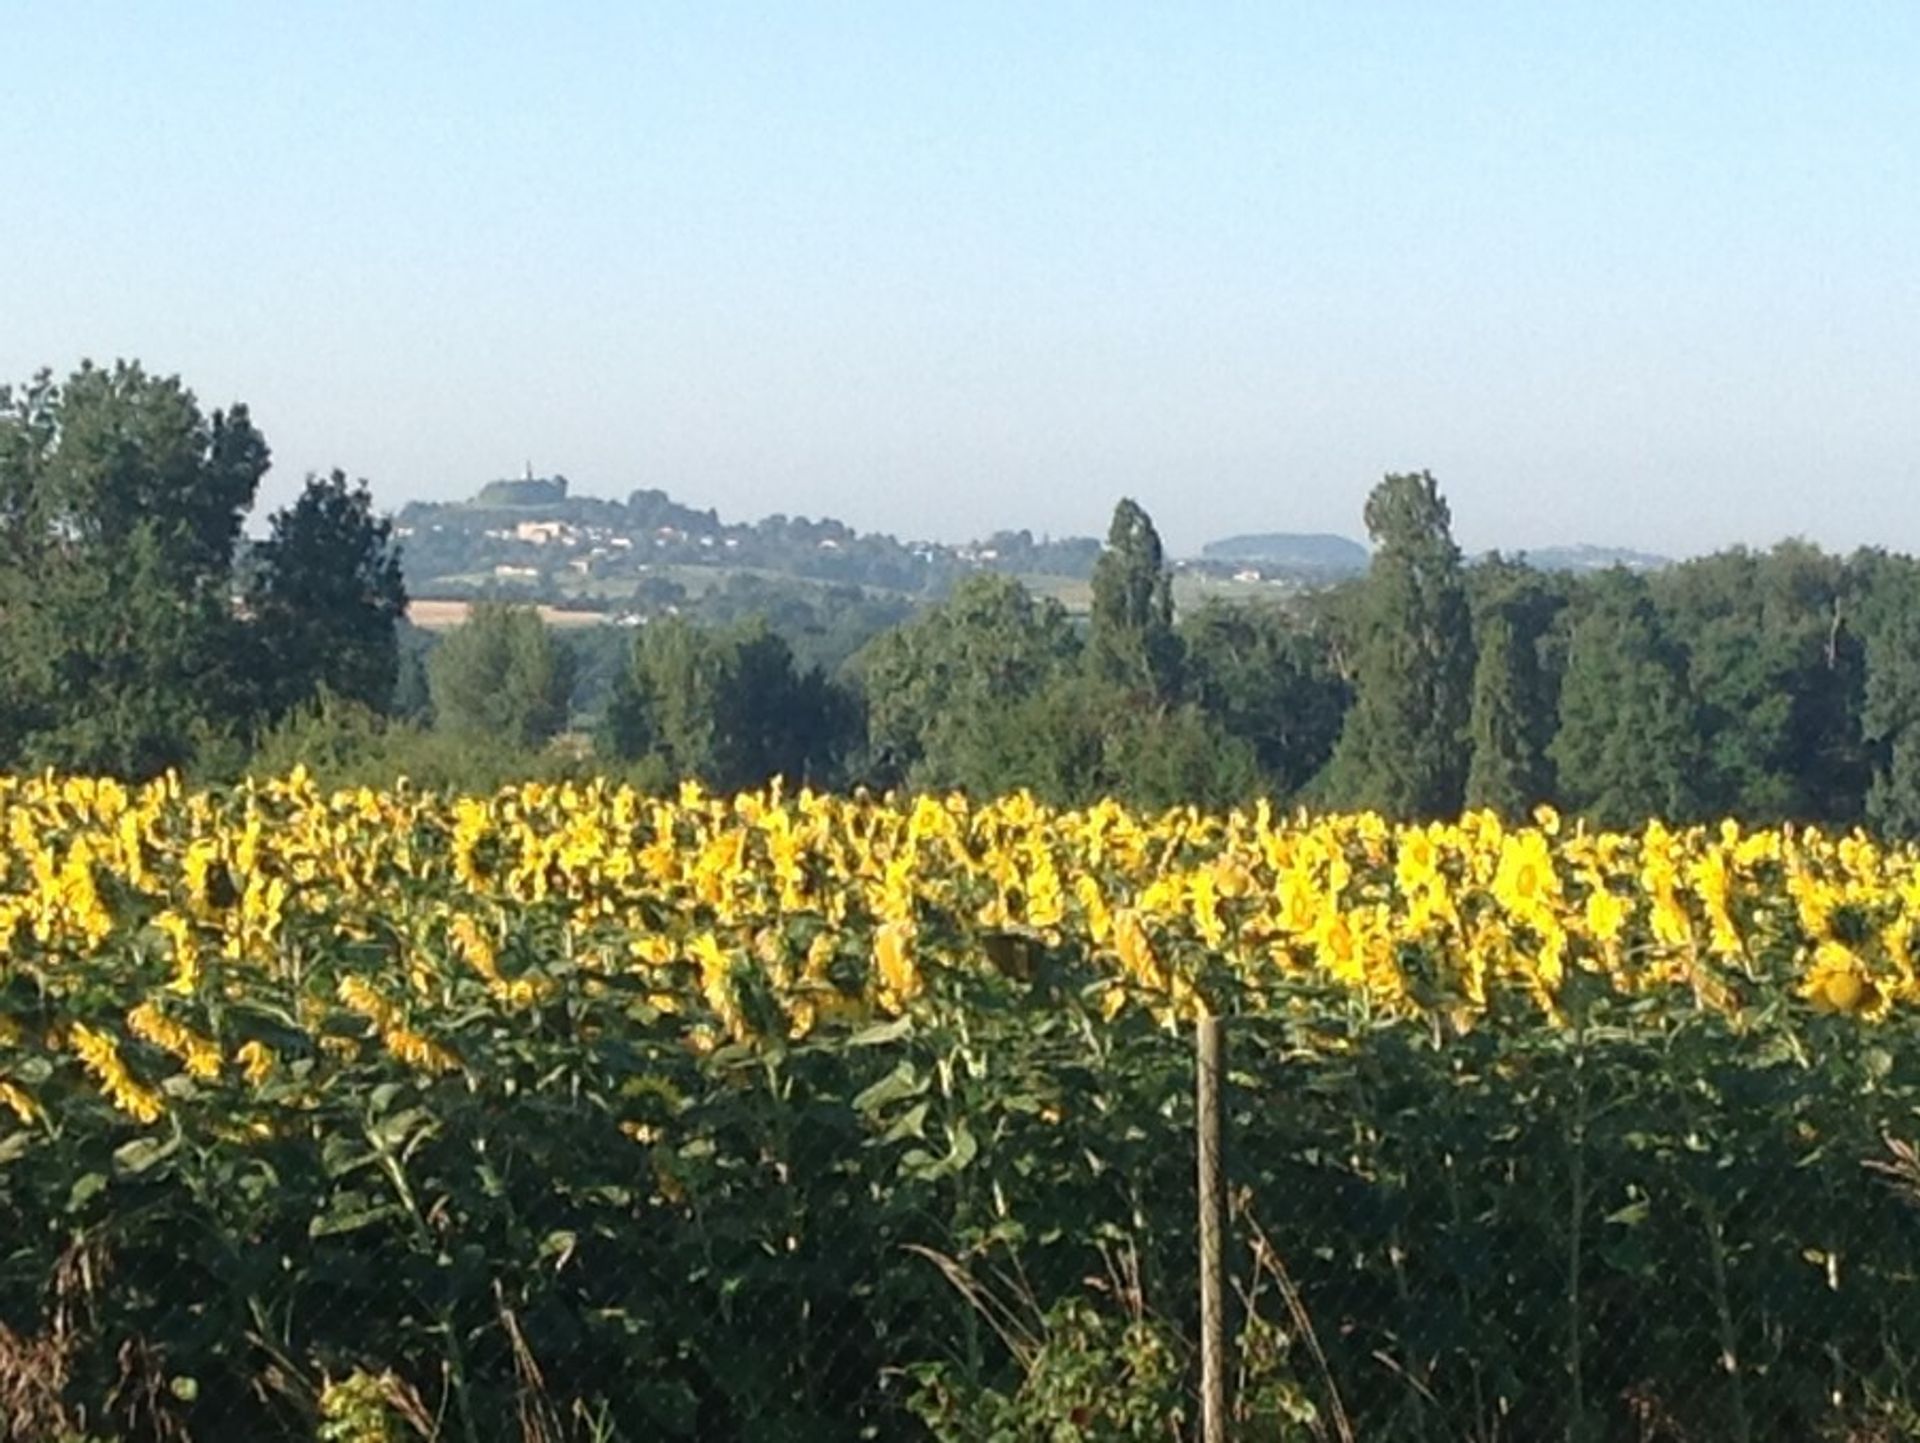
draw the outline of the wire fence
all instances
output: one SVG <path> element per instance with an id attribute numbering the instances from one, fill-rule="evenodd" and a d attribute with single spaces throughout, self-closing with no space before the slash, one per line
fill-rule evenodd
<path id="1" fill-rule="evenodd" d="M 1066 997 L 1039 997 L 1018 1017 L 894 1025 L 790 1048 L 639 1046 L 563 1075 L 432 1076 L 314 1100 L 311 1124 L 221 1145 L 162 1128 L 58 1173 L 55 1150 L 0 1141 L 0 1413 L 9 1439 L 567 1440 L 1284 1440 L 1386 1443 L 1517 1440 L 1887 1440 L 1920 1437 L 1913 1370 L 1920 1357 L 1920 1044 L 1910 1024 L 1785 1023 L 1756 1032 L 1709 1019 L 1442 1032 L 1398 1021 L 1297 1011 L 1174 1028 L 1138 1010 L 1103 1019 Z"/>
<path id="2" fill-rule="evenodd" d="M 1229 1025 L 1222 1178 L 1228 1242 L 1221 1265 L 1241 1303 L 1241 1373 L 1216 1394 L 1234 1437 L 1393 1439 L 1865 1440 L 1920 1437 L 1920 1418 L 1910 1407 L 1920 1317 L 1912 1307 L 1920 1252 L 1920 1178 L 1905 1142 L 1915 1131 L 1910 1051 L 1855 1034 L 1752 1036 L 1712 1023 L 1432 1038 L 1381 1028 L 1361 1047 L 1324 1055 L 1285 1024 L 1247 1018 Z"/>

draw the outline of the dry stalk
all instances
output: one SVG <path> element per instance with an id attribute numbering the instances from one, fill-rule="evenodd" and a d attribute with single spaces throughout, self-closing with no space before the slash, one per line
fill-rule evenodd
<path id="1" fill-rule="evenodd" d="M 1235 1199 L 1234 1210 L 1252 1235 L 1252 1249 L 1256 1274 L 1264 1274 L 1271 1279 L 1279 1291 L 1295 1329 L 1306 1345 L 1320 1378 L 1336 1433 L 1342 1443 L 1354 1443 L 1355 1436 L 1338 1387 L 1302 1296 L 1277 1250 L 1252 1214 L 1248 1197 L 1244 1193 Z"/>
<path id="2" fill-rule="evenodd" d="M 75 1239 L 57 1258 L 48 1281 L 47 1325 L 42 1331 L 27 1336 L 0 1324 L 0 1438 L 12 1443 L 34 1443 L 66 1433 L 84 1433 L 88 1420 L 85 1412 L 68 1409 L 64 1397 L 81 1337 L 91 1319 L 94 1295 L 108 1268 L 109 1258 L 95 1237 L 84 1235 Z"/>
<path id="3" fill-rule="evenodd" d="M 997 1335 L 1023 1368 L 1030 1369 L 1043 1348 L 1043 1342 L 1010 1307 L 986 1288 L 957 1260 L 934 1249 L 917 1244 L 906 1244 L 904 1249 L 930 1261 Z"/>
<path id="4" fill-rule="evenodd" d="M 516 1313 L 506 1300 L 497 1278 L 493 1284 L 497 1313 L 511 1345 L 516 1381 L 516 1403 L 523 1443 L 563 1443 L 562 1425 L 551 1404 L 544 1376 L 519 1324 Z"/>

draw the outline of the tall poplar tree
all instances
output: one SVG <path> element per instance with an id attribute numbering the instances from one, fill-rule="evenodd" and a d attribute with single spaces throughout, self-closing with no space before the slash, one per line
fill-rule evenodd
<path id="1" fill-rule="evenodd" d="M 1179 692 L 1182 648 L 1174 629 L 1171 585 L 1162 542 L 1148 514 L 1131 499 L 1121 499 L 1113 514 L 1106 547 L 1094 567 L 1087 656 L 1095 677 L 1163 701 L 1171 701 Z"/>
<path id="2" fill-rule="evenodd" d="M 1358 609 L 1352 668 L 1354 695 L 1331 766 L 1329 790 L 1341 804 L 1374 808 L 1397 817 L 1430 818 L 1457 814 L 1464 798 L 1468 753 L 1466 743 L 1473 658 L 1470 619 L 1459 551 L 1450 534 L 1450 512 L 1430 472 L 1387 475 L 1368 497 L 1364 516 L 1375 550 Z"/>

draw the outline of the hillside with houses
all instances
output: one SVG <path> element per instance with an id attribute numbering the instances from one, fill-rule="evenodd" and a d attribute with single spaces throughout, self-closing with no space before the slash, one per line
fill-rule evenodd
<path id="1" fill-rule="evenodd" d="M 966 544 L 903 539 L 857 529 L 837 519 L 774 514 L 749 522 L 723 520 L 713 509 L 697 509 L 658 489 L 635 489 L 623 500 L 579 493 L 566 477 L 523 477 L 489 482 L 465 502 L 411 502 L 394 517 L 412 596 L 451 600 L 498 593 L 618 615 L 675 607 L 743 578 L 813 588 L 857 587 L 864 592 L 914 603 L 944 595 L 964 576 L 986 570 L 1017 576 L 1079 610 L 1103 544 L 1095 537 L 1037 537 L 1029 530 L 1002 530 Z M 1337 537 L 1305 540 L 1338 543 L 1345 566 L 1326 566 L 1322 553 L 1278 535 L 1273 549 L 1257 554 L 1208 552 L 1176 563 L 1183 594 L 1265 588 L 1281 593 L 1364 569 L 1365 548 Z"/>

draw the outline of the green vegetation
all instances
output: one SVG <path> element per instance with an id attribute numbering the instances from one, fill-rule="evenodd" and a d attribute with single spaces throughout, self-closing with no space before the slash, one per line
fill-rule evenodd
<path id="1" fill-rule="evenodd" d="M 474 506 L 482 508 L 549 507 L 567 500 L 568 484 L 564 477 L 536 478 L 530 475 L 523 479 L 506 479 L 493 481 L 484 486 L 475 498 Z"/>
<path id="2" fill-rule="evenodd" d="M 1114 514 L 1106 548 L 1096 566 L 1092 581 L 1092 602 L 1088 636 L 1089 663 L 1095 676 L 1150 703 L 1162 703 L 1177 695 L 1180 684 L 1180 642 L 1175 635 L 1170 579 L 1160 538 L 1148 515 L 1131 500 L 1122 500 Z"/>
<path id="3" fill-rule="evenodd" d="M 1381 810 L 1391 815 L 1433 818 L 1458 813 L 1471 760 L 1466 746 L 1473 642 L 1460 554 L 1451 537 L 1449 511 L 1431 474 L 1388 476 L 1368 498 L 1365 520 L 1378 550 L 1360 597 L 1354 639 L 1355 700 L 1332 761 L 1331 791 L 1346 804 Z"/>
<path id="4" fill-rule="evenodd" d="M 271 535 L 241 572 L 241 524 L 270 461 L 267 445 L 242 405 L 206 415 L 180 382 L 123 362 L 109 370 L 84 365 L 62 384 L 44 372 L 22 388 L 0 388 L 0 768 L 63 767 L 140 776 L 231 752 L 258 726 L 328 686 L 384 703 L 392 689 L 393 624 L 405 602 L 384 525 L 371 517 L 364 491 L 349 488 L 341 475 L 310 479 L 299 502 L 273 519 Z"/>
<path id="5" fill-rule="evenodd" d="M 572 658 L 533 611 L 488 601 L 476 606 L 467 622 L 448 636 L 433 652 L 428 665 L 429 692 L 435 717 L 442 726 L 454 732 L 500 740 L 520 748 L 537 748 L 558 734 L 566 724 L 572 687 Z"/>
<path id="6" fill-rule="evenodd" d="M 1649 816 L 1693 816 L 1699 813 L 1698 735 L 1685 676 L 1685 656 L 1672 642 L 1645 580 L 1623 572 L 1606 574 L 1581 603 L 1572 626 L 1560 707 L 1560 727 L 1552 746 L 1561 792 L 1571 807 L 1607 825 L 1625 825 L 1633 818 Z"/>
<path id="7" fill-rule="evenodd" d="M 990 569 L 965 576 L 944 599 L 912 609 L 853 588 L 798 595 L 782 582 L 734 576 L 704 593 L 717 625 L 692 606 L 661 633 L 725 652 L 741 625 L 761 625 L 785 643 L 781 686 L 805 697 L 804 745 L 734 746 L 727 764 L 706 744 L 618 741 L 636 713 L 628 652 L 647 653 L 646 625 L 630 643 L 616 630 L 570 634 L 566 646 L 593 659 L 573 697 L 574 723 L 598 730 L 604 764 L 660 783 L 680 773 L 745 785 L 778 773 L 828 786 L 874 785 L 994 793 L 1022 786 L 1061 804 L 1113 795 L 1144 805 L 1269 799 L 1433 818 L 1482 805 L 1516 818 L 1544 802 L 1617 826 L 1647 815 L 1877 826 L 1901 836 L 1920 828 L 1919 568 L 1909 559 L 1871 551 L 1843 559 L 1794 542 L 1765 553 L 1734 551 L 1654 571 L 1545 572 L 1497 555 L 1468 565 L 1451 539 L 1449 510 L 1431 475 L 1386 477 L 1367 506 L 1377 557 L 1365 578 L 1255 603 L 1213 597 L 1185 607 L 1150 517 L 1122 501 L 1078 619 L 1052 595 Z M 689 682 L 684 692 L 704 720 L 675 722 L 681 736 L 754 733 L 757 704 L 722 686 Z"/>
<path id="8" fill-rule="evenodd" d="M 1464 800 L 1469 808 L 1488 808 L 1508 818 L 1522 818 L 1554 794 L 1553 774 L 1548 752 L 1553 734 L 1552 698 L 1543 649 L 1559 608 L 1538 574 L 1523 567 L 1504 565 L 1497 556 L 1478 568 L 1473 578 L 1479 592 L 1474 619 L 1476 654 L 1469 713 L 1469 763 Z"/>
<path id="9" fill-rule="evenodd" d="M 799 784 L 836 781 L 839 753 L 853 733 L 845 694 L 832 687 L 819 671 L 798 672 L 789 646 L 760 620 L 709 631 L 675 619 L 645 627 L 632 650 L 630 664 L 615 676 L 598 740 L 603 755 L 619 764 L 644 764 L 645 774 L 662 786 L 676 778 L 694 778 L 720 791 L 735 791 L 780 776 Z"/>
<path id="10" fill-rule="evenodd" d="M 351 486 L 339 470 L 310 482 L 294 506 L 272 517 L 270 535 L 252 550 L 244 610 L 255 630 L 259 652 L 257 682 L 270 713 L 279 714 L 322 692 L 374 707 L 384 707 L 394 696 L 400 664 L 396 625 L 407 605 L 398 552 L 392 543 L 390 522 L 374 515 L 366 483 Z"/>
<path id="11" fill-rule="evenodd" d="M 34 1443 L 83 1430 L 103 1443 L 364 1443 L 756 1443 L 783 1439 L 1106 1443 L 1191 1437 L 1195 1329 L 1192 1050 L 1184 1025 L 1200 997 L 1229 1033 L 1224 1096 L 1235 1435 L 1300 1443 L 1631 1438 L 1850 1443 L 1911 1437 L 1920 1342 L 1913 1262 L 1920 1244 L 1920 995 L 1905 951 L 1920 922 L 1910 882 L 1917 852 L 1799 834 L 1583 834 L 1200 814 L 1046 813 L 1021 796 L 948 806 L 768 795 L 652 801 L 624 788 L 528 786 L 448 799 L 405 787 L 337 798 L 298 777 L 200 794 L 55 777 L 0 782 L 0 892 L 11 950 L 0 976 L 0 1439 Z M 1301 851 L 1331 860 L 1350 885 L 1301 898 Z M 1364 975 L 1313 939 L 1377 929 Z M 1566 888 L 1551 898 L 1506 863 L 1518 843 Z M 1589 927 L 1592 898 L 1612 898 L 1617 926 Z M 1695 940 L 1734 928 L 1737 956 Z"/>
<path id="12" fill-rule="evenodd" d="M 1440 818 L 1466 805 L 1520 818 L 1542 803 L 1621 826 L 1645 815 L 1920 830 L 1920 565 L 1877 550 L 1842 558 L 1797 541 L 1649 570 L 1546 571 L 1508 557 L 1462 558 L 1439 485 L 1426 473 L 1385 477 L 1365 507 L 1375 553 L 1367 573 L 1316 589 L 1258 587 L 1170 565 L 1152 519 L 1131 499 L 1116 506 L 1105 546 L 1000 532 L 964 557 L 781 515 L 740 527 L 646 490 L 621 503 L 571 495 L 559 479 L 496 483 L 467 507 L 410 507 L 390 523 L 342 472 L 314 478 L 251 546 L 240 532 L 269 456 L 243 405 L 206 415 L 182 384 L 124 365 L 36 379 L 0 400 L 0 766 L 150 775 L 174 767 L 219 780 L 310 755 L 324 775 L 466 779 L 610 772 L 660 787 L 687 776 L 724 789 L 767 782 L 999 792 L 1022 787 L 1059 804 L 1113 796 L 1146 806 L 1255 799 Z M 432 635 L 405 627 L 403 570 L 525 523 L 546 540 L 499 542 L 558 557 L 554 526 L 585 542 L 642 529 L 656 553 L 630 575 L 580 578 L 625 623 L 549 629 L 530 608 L 482 588 L 467 625 Z"/>

